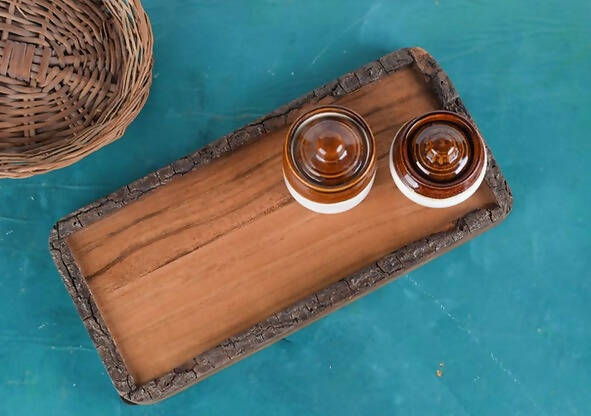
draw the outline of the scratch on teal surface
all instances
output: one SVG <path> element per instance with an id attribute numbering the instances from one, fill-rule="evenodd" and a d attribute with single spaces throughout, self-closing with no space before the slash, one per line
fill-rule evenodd
<path id="1" fill-rule="evenodd" d="M 416 288 L 424 295 L 430 298 L 447 317 L 455 324 L 457 328 L 464 332 L 477 344 L 481 344 L 479 337 L 476 336 L 472 330 L 468 328 L 455 316 L 452 313 L 444 304 L 444 303 L 432 294 L 425 290 L 419 282 L 411 276 L 407 276 L 406 278 L 411 281 Z M 538 404 L 533 398 L 531 394 L 514 373 L 509 368 L 504 365 L 502 360 L 500 360 L 494 352 L 490 352 L 490 357 L 494 364 L 516 384 L 523 390 L 525 395 L 536 410 L 537 414 L 548 414 L 540 408 Z M 480 380 L 479 375 L 477 380 Z"/>
<path id="2" fill-rule="evenodd" d="M 22 218 L 13 217 L 5 216 L 0 216 L 0 221 L 8 222 L 13 223 L 24 224 L 28 224 L 30 221 L 28 219 Z"/>
<path id="3" fill-rule="evenodd" d="M 460 322 L 460 320 L 454 316 L 442 302 L 433 295 L 425 290 L 420 283 L 415 280 L 412 276 L 407 276 L 408 280 L 412 282 L 415 287 L 424 295 L 430 298 L 439 308 L 457 327 L 459 329 L 467 334 L 474 342 L 479 343 L 480 341 L 479 339 L 473 332 Z"/>
<path id="4" fill-rule="evenodd" d="M 512 379 L 514 383 L 518 384 L 525 393 L 526 397 L 535 408 L 538 414 L 548 415 L 546 414 L 548 413 L 544 411 L 533 398 L 531 394 L 522 384 L 518 377 L 508 368 L 504 365 L 502 361 L 492 352 L 490 354 L 491 359 L 500 369 L 504 373 L 511 379 Z"/>
<path id="5" fill-rule="evenodd" d="M 361 17 L 354 21 L 342 31 L 335 37 L 328 41 L 325 45 L 320 51 L 312 60 L 310 64 L 310 67 L 315 65 L 318 60 L 333 46 L 348 33 L 365 22 L 367 21 L 367 17 L 374 11 L 379 8 L 381 4 L 378 3 L 371 6 L 366 13 L 361 16 Z"/>

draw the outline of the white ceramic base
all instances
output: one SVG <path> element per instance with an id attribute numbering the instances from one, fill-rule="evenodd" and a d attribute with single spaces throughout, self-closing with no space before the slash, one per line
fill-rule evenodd
<path id="1" fill-rule="evenodd" d="M 289 192 L 297 202 L 306 208 L 317 213 L 324 214 L 335 214 L 347 211 L 353 208 L 362 202 L 370 192 L 374 182 L 376 174 L 374 174 L 370 182 L 361 192 L 351 199 L 335 203 L 328 204 L 311 201 L 300 194 L 292 187 L 284 176 L 284 181 Z"/>
<path id="2" fill-rule="evenodd" d="M 393 159 L 394 139 L 390 148 L 389 159 L 389 167 L 391 175 L 398 189 L 408 198 L 412 201 L 420 205 L 432 208 L 447 208 L 462 203 L 475 193 L 480 186 L 485 176 L 487 165 L 487 154 L 485 150 L 485 160 L 483 168 L 475 183 L 466 190 L 455 196 L 449 198 L 439 199 L 426 197 L 426 196 L 419 194 L 402 182 L 397 173 L 394 166 Z"/>

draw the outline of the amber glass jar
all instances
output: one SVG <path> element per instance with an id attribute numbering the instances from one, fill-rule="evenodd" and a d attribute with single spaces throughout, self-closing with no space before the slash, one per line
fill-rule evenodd
<path id="1" fill-rule="evenodd" d="M 396 185 L 405 196 L 421 205 L 434 208 L 445 208 L 461 203 L 473 195 L 482 182 L 486 171 L 487 157 L 483 139 L 470 121 L 458 114 L 446 111 L 435 111 L 416 118 L 403 125 L 394 138 L 389 155 L 389 163 L 391 174 Z"/>
<path id="2" fill-rule="evenodd" d="M 313 109 L 299 117 L 292 125 L 285 140 L 283 152 L 283 169 L 286 186 L 293 197 L 303 206 L 318 213 L 333 214 L 348 210 L 359 204 L 367 195 L 373 184 L 376 170 L 376 160 L 375 141 L 369 127 L 362 117 L 347 108 L 336 106 L 326 106 Z"/>

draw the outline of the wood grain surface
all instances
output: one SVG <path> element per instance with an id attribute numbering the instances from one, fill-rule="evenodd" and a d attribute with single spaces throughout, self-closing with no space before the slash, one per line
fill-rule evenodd
<path id="1" fill-rule="evenodd" d="M 365 117 L 375 134 L 379 159 L 376 183 L 368 198 L 358 207 L 344 214 L 329 216 L 315 214 L 302 208 L 289 196 L 282 179 L 280 150 L 287 126 L 279 128 L 248 145 L 159 188 L 121 209 L 69 236 L 67 243 L 88 283 L 91 292 L 128 369 L 138 383 L 144 383 L 156 378 L 303 298 L 356 271 L 407 244 L 432 234 L 451 229 L 457 219 L 474 210 L 492 205 L 494 200 L 486 184 L 470 199 L 457 207 L 439 210 L 421 207 L 409 201 L 394 186 L 388 170 L 386 155 L 393 135 L 404 122 L 411 118 L 439 107 L 436 98 L 415 66 L 410 66 L 339 98 L 328 96 L 318 103 L 335 103 L 349 107 Z"/>

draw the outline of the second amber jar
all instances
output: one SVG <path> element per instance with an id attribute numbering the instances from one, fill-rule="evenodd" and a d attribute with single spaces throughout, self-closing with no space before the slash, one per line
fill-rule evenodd
<path id="1" fill-rule="evenodd" d="M 351 110 L 338 106 L 327 106 L 314 109 L 302 115 L 292 124 L 284 144 L 283 155 L 283 168 L 285 183 L 291 195 L 303 206 L 318 213 L 333 214 L 346 211 L 358 205 L 367 195 L 372 187 L 376 171 L 376 158 L 375 141 L 369 127 L 362 117 Z"/>
<path id="2" fill-rule="evenodd" d="M 456 113 L 441 110 L 428 113 L 407 122 L 397 133 L 392 144 L 389 157 L 390 172 L 397 187 L 404 195 L 417 204 L 433 208 L 444 208 L 459 204 L 475 193 L 484 179 L 487 163 L 487 157 L 484 141 L 473 124 L 464 117 Z"/>

